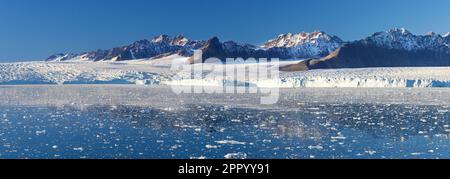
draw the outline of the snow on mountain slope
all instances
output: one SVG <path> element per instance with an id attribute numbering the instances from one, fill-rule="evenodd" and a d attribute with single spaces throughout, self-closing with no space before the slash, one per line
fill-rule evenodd
<path id="1" fill-rule="evenodd" d="M 381 47 L 387 47 L 393 49 L 412 51 L 423 50 L 429 50 L 438 51 L 443 49 L 448 51 L 445 44 L 447 40 L 445 39 L 449 36 L 447 35 L 442 36 L 433 32 L 431 32 L 425 35 L 417 35 L 413 34 L 404 28 L 396 28 L 390 30 L 386 32 L 378 32 L 371 36 L 365 39 L 361 40 L 363 42 L 369 44 L 374 44 Z"/>
<path id="2" fill-rule="evenodd" d="M 100 50 L 88 52 L 77 54 L 56 54 L 49 57 L 46 61 L 119 61 L 132 60 L 156 57 L 167 54 L 182 54 L 186 56 L 190 56 L 193 54 L 193 50 L 200 48 L 204 45 L 205 41 L 190 40 L 185 37 L 180 35 L 175 37 L 171 37 L 167 35 L 162 35 L 155 37 L 151 40 L 146 40 L 148 39 L 138 41 L 126 46 L 118 47 L 107 50 Z"/>
<path id="3" fill-rule="evenodd" d="M 67 54 L 61 53 L 50 56 L 46 61 L 126 61 L 130 60 L 158 58 L 175 54 L 188 57 L 193 55 L 193 51 L 203 48 L 208 45 L 206 41 L 198 40 L 192 40 L 180 35 L 175 37 L 171 37 L 167 35 L 160 35 L 150 40 L 144 39 L 125 46 L 118 47 L 106 50 L 100 50 L 76 54 Z M 281 35 L 277 38 L 269 41 L 261 48 L 245 43 L 239 43 L 232 41 L 221 43 L 222 48 L 229 54 L 235 56 L 243 55 L 257 57 L 262 56 L 277 57 L 283 59 L 292 59 L 318 57 L 326 56 L 327 55 L 341 46 L 343 42 L 339 37 L 332 36 L 320 31 L 308 33 L 291 34 L 291 33 Z"/>
<path id="4" fill-rule="evenodd" d="M 345 45 L 351 43 L 360 43 L 368 45 L 374 45 L 381 48 L 412 51 L 428 50 L 434 52 L 450 54 L 450 32 L 442 36 L 432 32 L 425 35 L 416 35 L 403 28 L 396 28 L 385 32 L 378 32 L 371 36 L 364 39 L 351 42 L 345 42 L 336 36 L 333 36 L 321 31 L 317 31 L 309 33 L 305 32 L 295 34 L 289 33 L 279 35 L 277 38 L 270 40 L 262 46 L 258 47 L 244 43 L 238 43 L 234 41 L 220 42 L 216 39 L 217 43 L 210 51 L 217 55 L 220 54 L 232 57 L 278 58 L 284 60 L 301 59 L 318 58 L 325 57 Z M 160 35 L 150 40 L 144 39 L 125 46 L 118 47 L 106 50 L 100 50 L 76 54 L 56 54 L 49 57 L 46 61 L 125 61 L 141 59 L 157 59 L 175 54 L 186 57 L 191 57 L 194 50 L 200 50 L 212 46 L 208 43 L 215 37 L 207 41 L 199 40 L 192 40 L 180 35 L 175 37 L 171 37 L 167 35 Z"/>
<path id="5" fill-rule="evenodd" d="M 445 40 L 446 46 L 450 48 L 450 32 L 447 33 L 443 36 Z"/>
<path id="6" fill-rule="evenodd" d="M 296 34 L 289 33 L 280 35 L 275 39 L 270 40 L 262 46 L 262 48 L 274 51 L 287 50 L 290 56 L 299 58 L 301 57 L 305 58 L 318 57 L 322 57 L 327 55 L 334 51 L 338 48 L 342 46 L 343 42 L 339 37 L 335 36 L 328 35 L 327 33 L 320 31 L 316 31 L 311 33 L 304 32 Z"/>

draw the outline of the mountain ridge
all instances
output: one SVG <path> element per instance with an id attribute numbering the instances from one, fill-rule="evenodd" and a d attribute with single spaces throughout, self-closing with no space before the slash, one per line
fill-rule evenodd
<path id="1" fill-rule="evenodd" d="M 325 57 L 319 58 L 313 58 L 294 64 L 282 67 L 281 70 L 286 71 L 294 71 L 316 69 L 347 68 L 387 67 L 418 67 L 441 66 L 450 66 L 450 47 L 448 44 L 448 36 L 443 36 L 433 33 L 429 33 L 425 35 L 415 35 L 403 28 L 389 30 L 385 32 L 378 32 L 364 39 L 347 43 L 332 53 Z"/>
<path id="2" fill-rule="evenodd" d="M 424 35 L 416 35 L 403 28 L 394 28 L 387 31 L 377 32 L 370 36 L 360 40 L 350 41 L 345 41 L 336 36 L 330 35 L 322 31 L 292 33 L 282 34 L 258 47 L 254 45 L 232 41 L 221 42 L 216 36 L 206 41 L 202 40 L 191 40 L 182 35 L 172 37 L 168 35 L 159 35 L 150 40 L 146 39 L 137 41 L 131 44 L 106 50 L 100 50 L 75 54 L 56 54 L 49 57 L 46 61 L 66 61 L 70 60 L 91 61 L 122 61 L 138 59 L 151 59 L 176 54 L 190 58 L 192 63 L 199 63 L 192 59 L 194 50 L 202 50 L 204 60 L 213 56 L 225 62 L 225 58 L 278 58 L 282 60 L 295 59 L 307 59 L 297 65 L 301 67 L 284 67 L 284 70 L 300 69 L 302 70 L 324 68 L 345 68 L 399 66 L 436 66 L 450 65 L 450 32 L 442 35 L 431 32 Z"/>
<path id="3" fill-rule="evenodd" d="M 145 59 L 157 57 L 166 54 L 178 54 L 184 56 L 192 56 L 194 50 L 199 50 L 205 47 L 207 41 L 199 40 L 191 40 L 181 35 L 173 37 L 164 34 L 155 37 L 150 40 L 146 39 L 137 41 L 131 44 L 106 50 L 100 50 L 88 52 L 84 52 L 79 54 L 69 53 L 60 53 L 52 55 L 45 60 L 48 61 L 64 61 L 73 60 L 96 61 L 118 61 L 138 59 Z M 264 55 L 268 57 L 277 57 L 282 59 L 301 58 L 308 58 L 324 56 L 337 48 L 343 41 L 336 36 L 331 36 L 321 31 L 316 31 L 311 33 L 303 32 L 299 34 L 308 34 L 309 38 L 297 44 L 284 47 L 277 46 L 271 47 L 266 46 L 265 48 L 255 46 L 250 44 L 233 41 L 219 42 L 230 52 L 235 52 L 235 54 L 247 54 L 256 58 L 261 57 Z M 271 41 L 276 40 L 274 39 L 267 41 L 266 45 Z"/>

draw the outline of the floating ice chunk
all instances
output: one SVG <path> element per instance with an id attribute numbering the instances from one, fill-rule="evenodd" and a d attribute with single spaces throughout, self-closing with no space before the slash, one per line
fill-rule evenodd
<path id="1" fill-rule="evenodd" d="M 80 152 L 84 151 L 83 147 L 76 147 L 72 149 L 75 151 L 80 151 Z"/>
<path id="2" fill-rule="evenodd" d="M 40 130 L 35 132 L 37 136 L 38 135 L 42 135 L 46 133 L 46 130 Z"/>
<path id="3" fill-rule="evenodd" d="M 190 159 L 200 159 L 201 160 L 206 159 L 208 158 L 204 156 L 201 156 L 197 157 L 190 157 Z"/>
<path id="4" fill-rule="evenodd" d="M 309 146 L 308 148 L 311 150 L 315 149 L 316 150 L 322 150 L 323 148 L 323 146 L 319 145 L 315 146 Z"/>
<path id="5" fill-rule="evenodd" d="M 146 83 L 146 81 L 144 80 L 136 80 L 135 83 L 137 85 L 145 85 Z"/>
<path id="6" fill-rule="evenodd" d="M 343 136 L 334 136 L 332 137 L 331 138 L 331 139 L 336 140 L 344 140 L 347 138 Z"/>
<path id="7" fill-rule="evenodd" d="M 223 140 L 219 141 L 216 141 L 216 143 L 221 144 L 236 145 L 245 145 L 248 143 L 244 142 L 237 141 L 231 140 Z"/>
<path id="8" fill-rule="evenodd" d="M 206 145 L 205 147 L 208 149 L 215 149 L 219 148 L 219 146 L 213 145 Z"/>
<path id="9" fill-rule="evenodd" d="M 245 153 L 240 152 L 236 153 L 230 153 L 225 155 L 224 158 L 227 159 L 247 159 L 247 154 Z"/>

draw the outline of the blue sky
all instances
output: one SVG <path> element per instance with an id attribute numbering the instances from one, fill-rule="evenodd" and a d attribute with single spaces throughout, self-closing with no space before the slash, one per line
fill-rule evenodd
<path id="1" fill-rule="evenodd" d="M 345 40 L 354 40 L 370 35 L 375 32 L 389 29 L 393 27 L 404 27 L 415 33 L 423 34 L 430 31 L 434 31 L 441 34 L 450 31 L 450 1 L 445 0 L 334 0 L 204 0 L 27 0 L 0 0 L 0 61 L 16 61 L 44 59 L 50 55 L 59 52 L 78 52 L 109 48 L 127 44 L 140 39 L 151 38 L 160 34 L 176 35 L 181 34 L 193 39 L 207 39 L 212 36 L 217 36 L 222 40 L 234 40 L 256 44 L 260 44 L 282 33 L 321 30 L 339 36 Z"/>

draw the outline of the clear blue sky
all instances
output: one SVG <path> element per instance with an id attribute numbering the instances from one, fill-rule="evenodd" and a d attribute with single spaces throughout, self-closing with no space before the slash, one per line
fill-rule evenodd
<path id="1" fill-rule="evenodd" d="M 281 33 L 320 30 L 339 36 L 345 40 L 353 40 L 365 37 L 377 31 L 385 30 L 395 27 L 404 27 L 415 33 L 422 34 L 431 31 L 442 33 L 450 31 L 450 1 L 446 0 L 313 0 L 135 0 L 0 0 L 0 61 L 36 60 L 45 58 L 52 54 L 59 52 L 78 52 L 109 48 L 127 44 L 140 39 L 151 38 L 159 34 L 165 34 L 172 35 L 183 34 L 192 39 L 206 39 L 212 36 L 217 36 L 222 40 L 234 40 L 256 44 L 259 44 Z"/>

